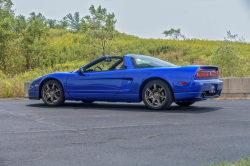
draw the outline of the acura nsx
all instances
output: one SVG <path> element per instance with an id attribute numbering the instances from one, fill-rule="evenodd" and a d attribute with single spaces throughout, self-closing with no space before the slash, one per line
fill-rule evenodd
<path id="1" fill-rule="evenodd" d="M 95 101 L 122 102 L 139 102 L 143 101 L 148 108 L 157 110 L 160 109 L 166 109 L 174 102 L 180 106 L 188 106 L 194 104 L 195 102 L 205 100 L 209 98 L 216 98 L 220 96 L 223 86 L 223 82 L 219 80 L 219 70 L 217 66 L 187 66 L 181 67 L 153 57 L 142 55 L 108 56 L 108 55 L 97 59 L 78 69 L 72 72 L 52 73 L 38 78 L 31 82 L 29 89 L 29 99 L 43 100 L 46 105 L 53 106 L 62 105 L 66 99 L 67 100 L 81 101 L 85 103 L 91 103 Z"/>

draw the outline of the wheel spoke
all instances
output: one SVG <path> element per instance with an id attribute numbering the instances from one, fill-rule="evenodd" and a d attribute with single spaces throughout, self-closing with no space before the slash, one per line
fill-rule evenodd
<path id="1" fill-rule="evenodd" d="M 157 89 L 156 88 L 156 84 L 154 84 L 154 89 L 152 90 L 156 91 Z"/>
<path id="2" fill-rule="evenodd" d="M 153 98 L 152 103 L 154 105 L 156 100 L 158 99 Z"/>
<path id="3" fill-rule="evenodd" d="M 151 93 L 153 93 L 148 87 L 146 90 Z"/>
<path id="4" fill-rule="evenodd" d="M 54 98 L 57 100 L 58 100 L 59 96 L 58 98 L 55 94 Z"/>
<path id="5" fill-rule="evenodd" d="M 49 97 L 51 98 L 51 102 L 54 103 L 54 97 Z"/>
<path id="6" fill-rule="evenodd" d="M 149 96 L 147 97 L 145 98 L 147 99 L 153 99 L 153 96 Z"/>
<path id="7" fill-rule="evenodd" d="M 157 101 L 160 106 L 162 104 L 159 98 L 158 97 Z"/>
<path id="8" fill-rule="evenodd" d="M 47 83 L 46 88 L 47 88 L 46 91 L 47 93 L 50 89 L 50 88 Z"/>
<path id="9" fill-rule="evenodd" d="M 52 87 L 51 89 L 54 90 L 55 84 L 53 82 Z"/>
<path id="10" fill-rule="evenodd" d="M 60 92 L 60 90 L 58 88 L 57 91 L 56 89 L 54 93 Z"/>
<path id="11" fill-rule="evenodd" d="M 49 96 L 45 95 L 47 96 L 44 96 L 44 98 L 48 104 L 49 103 L 51 102 L 49 101 L 51 97 L 52 96 L 47 95 Z"/>
<path id="12" fill-rule="evenodd" d="M 164 98 L 165 100 L 166 96 L 160 95 L 160 98 Z"/>
<path id="13" fill-rule="evenodd" d="M 47 100 L 51 97 L 47 94 L 44 95 L 45 100 Z"/>
<path id="14" fill-rule="evenodd" d="M 50 95 L 49 93 L 45 93 L 45 94 L 48 98 Z"/>
<path id="15" fill-rule="evenodd" d="M 160 93 L 164 88 L 162 88 L 164 87 L 160 88 L 158 92 Z"/>

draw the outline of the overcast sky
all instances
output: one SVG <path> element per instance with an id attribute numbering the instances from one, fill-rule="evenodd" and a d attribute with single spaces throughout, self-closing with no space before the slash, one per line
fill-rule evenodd
<path id="1" fill-rule="evenodd" d="M 100 5 L 108 10 L 108 12 L 114 12 L 117 20 L 116 28 L 118 31 L 144 38 L 165 38 L 162 33 L 164 30 L 168 30 L 172 28 L 180 28 L 182 34 L 189 38 L 193 38 L 215 40 L 223 40 L 228 30 L 231 30 L 232 34 L 236 34 L 243 35 L 246 40 L 250 42 L 250 0 L 13 0 L 16 15 L 22 14 L 28 17 L 31 12 L 41 12 L 48 19 L 54 19 L 61 20 L 66 14 L 75 12 L 76 11 L 80 12 L 80 16 L 83 17 L 89 14 L 88 8 L 93 4 L 96 8 Z"/>

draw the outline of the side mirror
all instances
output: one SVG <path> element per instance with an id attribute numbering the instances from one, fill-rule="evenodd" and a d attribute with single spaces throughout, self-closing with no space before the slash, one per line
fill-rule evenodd
<path id="1" fill-rule="evenodd" d="M 79 75 L 83 75 L 82 70 L 82 66 L 80 69 L 79 67 L 78 74 Z"/>

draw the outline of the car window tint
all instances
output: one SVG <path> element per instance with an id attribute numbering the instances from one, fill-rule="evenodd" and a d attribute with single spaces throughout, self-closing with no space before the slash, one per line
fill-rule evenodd
<path id="1" fill-rule="evenodd" d="M 131 61 L 135 69 L 136 68 L 144 68 L 161 67 L 175 67 L 177 66 L 170 63 L 156 58 L 140 55 L 137 56 L 131 56 Z"/>

